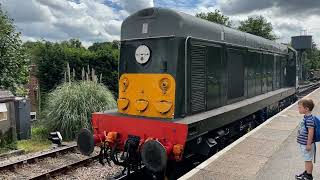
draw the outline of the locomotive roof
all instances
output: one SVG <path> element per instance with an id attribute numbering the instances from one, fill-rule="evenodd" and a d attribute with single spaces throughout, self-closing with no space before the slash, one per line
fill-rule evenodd
<path id="1" fill-rule="evenodd" d="M 170 36 L 181 37 L 186 37 L 190 36 L 196 38 L 229 43 L 236 44 L 242 46 L 246 46 L 258 49 L 264 49 L 281 53 L 287 53 L 287 46 L 275 42 L 270 40 L 247 33 L 246 33 L 218 24 L 187 14 L 181 12 L 177 12 L 169 9 L 157 8 L 148 8 L 139 11 L 130 16 L 122 22 L 121 35 L 121 39 L 122 41 L 134 39 L 140 39 L 154 37 Z"/>

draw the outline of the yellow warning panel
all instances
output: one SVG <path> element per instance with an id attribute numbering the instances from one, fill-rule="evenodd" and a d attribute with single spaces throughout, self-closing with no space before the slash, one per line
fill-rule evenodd
<path id="1" fill-rule="evenodd" d="M 119 89 L 118 110 L 121 113 L 149 117 L 172 118 L 174 117 L 175 91 L 176 86 L 175 79 L 169 74 L 124 74 L 120 77 L 119 84 Z"/>

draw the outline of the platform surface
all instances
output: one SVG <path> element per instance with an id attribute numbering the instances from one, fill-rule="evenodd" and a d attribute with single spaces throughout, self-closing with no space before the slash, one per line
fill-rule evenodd
<path id="1" fill-rule="evenodd" d="M 258 127 L 213 156 L 180 178 L 180 180 L 190 179 L 191 180 L 249 180 L 295 180 L 295 174 L 298 174 L 304 171 L 304 162 L 299 150 L 296 140 L 297 130 L 299 122 L 300 122 L 304 116 L 298 113 L 297 102 L 276 115 L 269 119 Z M 313 115 L 320 115 L 320 89 L 317 89 L 306 97 L 314 100 L 316 106 L 313 111 Z M 313 175 L 316 180 L 320 179 L 320 146 L 317 144 L 317 153 L 316 164 L 314 164 L 314 168 Z"/>

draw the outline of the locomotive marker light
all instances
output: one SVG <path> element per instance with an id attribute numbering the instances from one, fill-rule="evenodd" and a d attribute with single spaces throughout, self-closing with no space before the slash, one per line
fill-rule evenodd
<path id="1" fill-rule="evenodd" d="M 135 53 L 135 57 L 136 61 L 140 64 L 145 64 L 150 58 L 150 49 L 145 45 L 141 45 L 136 49 Z"/>

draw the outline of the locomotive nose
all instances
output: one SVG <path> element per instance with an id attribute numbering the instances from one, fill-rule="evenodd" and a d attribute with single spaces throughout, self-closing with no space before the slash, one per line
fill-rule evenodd
<path id="1" fill-rule="evenodd" d="M 147 169 L 148 169 L 153 172 L 162 172 L 165 170 L 167 162 L 167 154 L 165 148 L 159 141 L 155 140 L 148 140 L 148 141 L 144 143 L 142 148 L 141 151 L 141 156 L 143 164 L 146 165 Z"/>
<path id="2" fill-rule="evenodd" d="M 93 151 L 94 149 L 94 138 L 92 133 L 88 129 L 84 128 L 85 129 L 81 129 L 78 135 L 77 140 L 77 144 L 78 148 L 82 154 L 89 156 Z"/>

